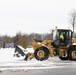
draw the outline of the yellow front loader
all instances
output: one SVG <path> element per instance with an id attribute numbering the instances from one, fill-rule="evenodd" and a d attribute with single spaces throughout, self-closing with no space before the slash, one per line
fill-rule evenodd
<path id="1" fill-rule="evenodd" d="M 46 60 L 51 56 L 52 57 L 57 56 L 62 60 L 76 60 L 76 45 L 74 44 L 73 46 L 73 41 L 72 40 L 76 41 L 74 40 L 76 39 L 72 39 L 72 31 L 67 29 L 57 29 L 53 30 L 52 34 L 53 32 L 53 40 L 46 40 L 42 41 L 38 40 L 33 40 L 33 44 L 32 42 L 34 51 L 34 57 L 38 60 L 43 61 L 41 60 Z M 61 32 L 63 34 L 64 38 L 63 42 L 60 41 L 60 36 Z"/>

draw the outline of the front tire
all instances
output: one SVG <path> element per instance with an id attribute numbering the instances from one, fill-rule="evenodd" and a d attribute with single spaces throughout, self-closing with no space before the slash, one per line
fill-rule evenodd
<path id="1" fill-rule="evenodd" d="M 34 55 L 36 59 L 41 61 L 46 60 L 49 58 L 49 52 L 48 48 L 47 48 L 43 46 L 38 48 L 37 48 L 35 52 L 34 51 Z"/>

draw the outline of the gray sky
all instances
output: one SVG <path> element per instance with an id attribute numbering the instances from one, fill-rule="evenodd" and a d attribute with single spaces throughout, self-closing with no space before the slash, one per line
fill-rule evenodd
<path id="1" fill-rule="evenodd" d="M 49 32 L 50 34 L 50 29 L 55 28 L 55 26 L 58 26 L 58 28 L 68 28 L 68 27 L 70 24 L 68 20 L 69 14 L 68 16 L 69 11 L 73 10 L 71 9 L 76 9 L 76 0 L 0 0 L 0 34 L 6 35 L 4 34 L 11 35 L 15 35 L 16 33 L 20 31 L 20 32 L 25 33 L 33 33 L 31 32 L 38 33 L 45 33 Z"/>

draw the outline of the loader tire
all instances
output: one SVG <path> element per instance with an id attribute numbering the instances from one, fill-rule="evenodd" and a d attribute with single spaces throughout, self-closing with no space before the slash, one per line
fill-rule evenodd
<path id="1" fill-rule="evenodd" d="M 41 61 L 46 60 L 49 58 L 49 51 L 46 47 L 42 46 L 42 47 L 37 48 L 35 52 L 34 51 L 34 55 L 36 59 Z"/>
<path id="2" fill-rule="evenodd" d="M 76 48 L 71 48 L 68 52 L 69 60 L 76 61 Z"/>

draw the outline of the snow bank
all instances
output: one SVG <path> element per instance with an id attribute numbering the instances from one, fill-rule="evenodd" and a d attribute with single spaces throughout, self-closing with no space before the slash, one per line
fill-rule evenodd
<path id="1" fill-rule="evenodd" d="M 0 51 L 0 62 L 3 62 L 16 61 L 22 60 L 26 57 L 24 56 L 19 55 L 21 56 L 19 57 L 14 57 L 15 52 L 15 48 L 1 48 Z M 31 48 L 27 48 L 25 52 L 25 56 L 28 52 L 32 53 L 35 51 Z"/>
<path id="2" fill-rule="evenodd" d="M 13 56 L 15 48 L 1 48 L 0 51 L 0 62 L 8 61 L 12 61 L 13 60 Z"/>
<path id="3" fill-rule="evenodd" d="M 33 53 L 34 53 L 34 52 L 33 48 L 27 48 L 26 51 L 26 53 L 30 53 L 28 52 Z"/>
<path id="4" fill-rule="evenodd" d="M 1 48 L 0 51 L 0 62 L 7 62 L 14 61 L 23 60 L 25 58 L 22 56 L 18 57 L 14 57 L 14 52 L 15 54 L 14 50 L 15 52 L 15 48 Z"/>

